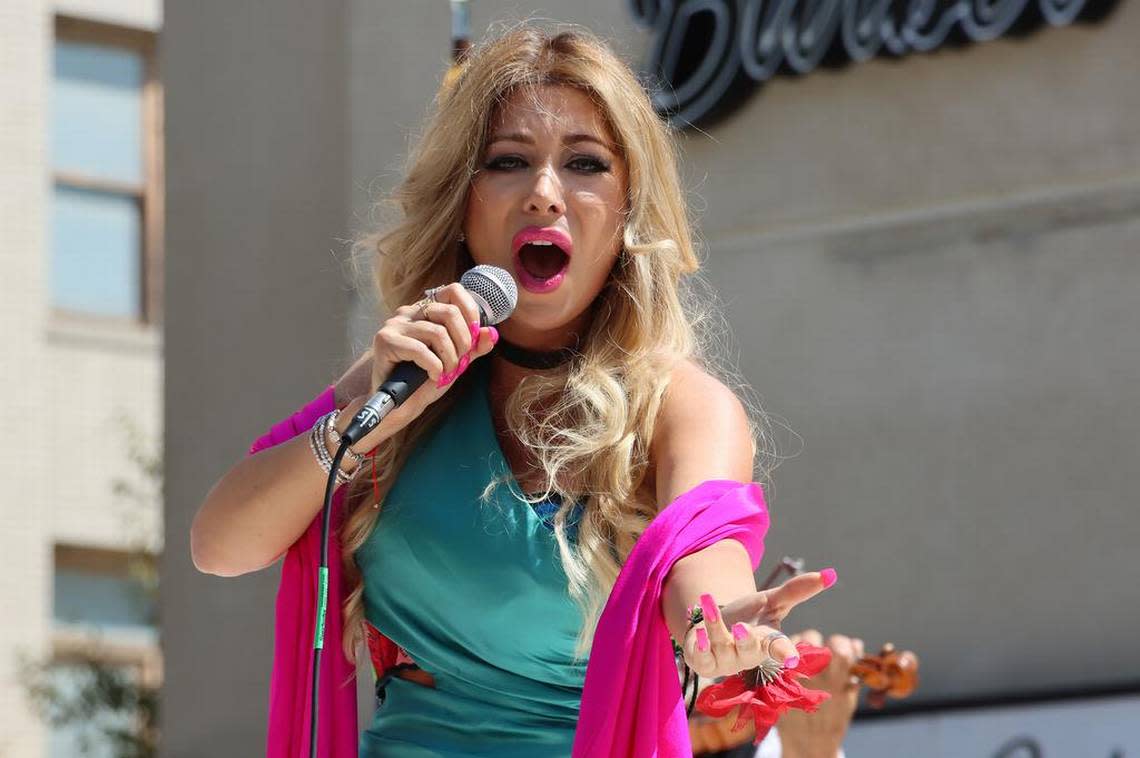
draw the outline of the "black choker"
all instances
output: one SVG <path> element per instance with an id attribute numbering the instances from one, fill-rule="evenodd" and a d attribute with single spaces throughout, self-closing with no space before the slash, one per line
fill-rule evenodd
<path id="1" fill-rule="evenodd" d="M 542 351 L 534 350 L 517 345 L 500 336 L 495 350 L 504 360 L 521 367 L 533 369 L 551 369 L 562 365 L 573 359 L 577 354 L 578 342 L 571 346 L 551 351 Z"/>

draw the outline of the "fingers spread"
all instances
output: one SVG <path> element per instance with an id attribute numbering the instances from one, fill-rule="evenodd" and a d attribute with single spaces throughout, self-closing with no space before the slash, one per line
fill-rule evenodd
<path id="1" fill-rule="evenodd" d="M 713 649 L 719 660 L 720 656 L 728 653 L 734 646 L 732 636 L 724 622 L 723 617 L 713 598 L 710 594 L 702 594 L 699 601 L 702 609 L 705 629 L 707 630 Z"/>
<path id="2" fill-rule="evenodd" d="M 711 677 L 734 672 L 737 659 L 736 646 L 732 633 L 727 628 L 722 614 L 711 594 L 700 595 L 699 603 L 702 611 L 703 620 L 688 633 L 685 648 L 690 667 L 702 676 Z"/>
<path id="3" fill-rule="evenodd" d="M 717 662 L 711 648 L 706 630 L 702 626 L 698 625 L 687 634 L 683 648 L 686 661 L 692 670 L 702 677 L 709 678 L 717 675 Z"/>
<path id="4" fill-rule="evenodd" d="M 738 622 L 733 625 L 732 630 L 737 656 L 742 667 L 750 667 L 749 661 L 759 660 L 761 656 L 760 642 L 755 629 L 748 626 L 742 622 Z"/>
<path id="5" fill-rule="evenodd" d="M 834 583 L 834 573 L 829 574 L 822 572 L 807 572 L 791 578 L 775 589 L 771 591 L 769 602 L 775 609 L 779 618 L 783 618 L 795 606 L 815 596 Z"/>

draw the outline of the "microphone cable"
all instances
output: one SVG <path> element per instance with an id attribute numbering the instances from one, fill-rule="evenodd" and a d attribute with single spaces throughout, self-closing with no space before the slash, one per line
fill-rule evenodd
<path id="1" fill-rule="evenodd" d="M 310 758 L 317 758 L 319 698 L 319 681 L 322 651 L 324 642 L 325 624 L 328 596 L 328 548 L 333 496 L 337 485 L 337 475 L 341 463 L 352 442 L 343 439 L 333 458 L 326 486 L 322 514 L 321 555 L 318 573 L 318 599 L 314 635 L 312 664 L 311 701 Z"/>

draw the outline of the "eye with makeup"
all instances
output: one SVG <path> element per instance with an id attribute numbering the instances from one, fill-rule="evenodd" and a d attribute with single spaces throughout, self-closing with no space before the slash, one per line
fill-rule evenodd
<path id="1" fill-rule="evenodd" d="M 611 167 L 609 163 L 589 155 L 577 155 L 566 164 L 580 173 L 590 174 L 608 172 Z M 526 166 L 526 162 L 522 157 L 515 155 L 498 156 L 490 160 L 485 165 L 486 169 L 494 171 L 508 171 Z"/>

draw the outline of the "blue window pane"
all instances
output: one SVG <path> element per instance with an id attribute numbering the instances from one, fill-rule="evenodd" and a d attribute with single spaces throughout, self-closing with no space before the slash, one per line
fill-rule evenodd
<path id="1" fill-rule="evenodd" d="M 140 300 L 141 214 L 136 198 L 57 185 L 54 195 L 52 242 L 53 251 L 51 277 L 54 306 L 64 309 L 107 315 L 141 318 Z"/>
<path id="2" fill-rule="evenodd" d="M 57 41 L 55 47 L 52 128 L 52 161 L 54 169 L 138 184 L 143 178 L 141 133 L 142 109 L 141 90 L 144 78 L 143 59 L 139 53 L 113 47 Z"/>
<path id="3" fill-rule="evenodd" d="M 107 640 L 158 644 L 155 601 L 136 580 L 126 576 L 86 572 L 57 567 L 54 577 L 53 620 L 56 625 L 78 630 L 97 632 Z"/>

